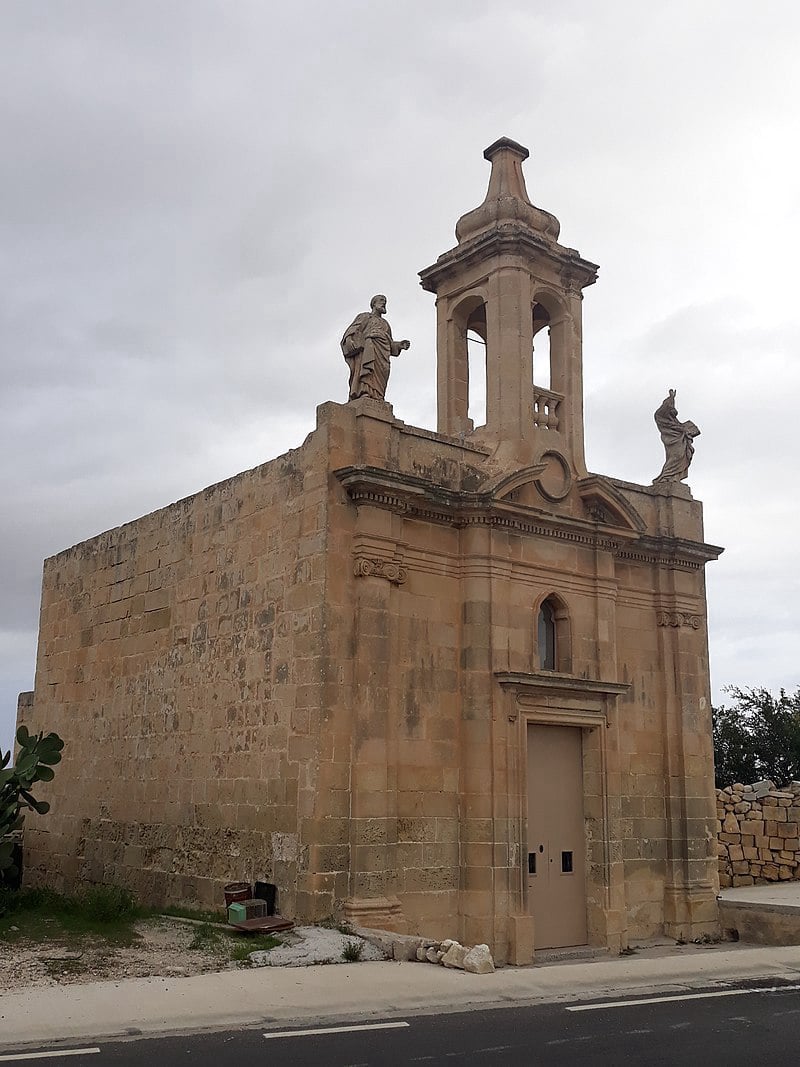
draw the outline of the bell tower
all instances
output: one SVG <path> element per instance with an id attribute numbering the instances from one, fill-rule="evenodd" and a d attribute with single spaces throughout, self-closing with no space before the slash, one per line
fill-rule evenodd
<path id="1" fill-rule="evenodd" d="M 492 169 L 487 193 L 482 205 L 462 216 L 456 227 L 457 245 L 420 273 L 422 287 L 436 294 L 438 431 L 449 436 L 469 435 L 488 444 L 501 445 L 520 463 L 533 462 L 546 451 L 558 451 L 578 478 L 587 475 L 584 456 L 581 309 L 582 289 L 595 282 L 598 268 L 558 242 L 560 224 L 553 215 L 531 204 L 521 166 L 530 153 L 526 148 L 505 136 L 484 150 Z M 486 423 L 476 428 L 469 416 L 469 377 L 468 330 L 483 340 L 486 354 Z M 544 331 L 549 331 L 549 379 L 546 373 Z"/>

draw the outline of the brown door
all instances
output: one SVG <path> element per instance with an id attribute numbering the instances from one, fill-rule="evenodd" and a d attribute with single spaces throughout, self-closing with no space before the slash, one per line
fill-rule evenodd
<path id="1" fill-rule="evenodd" d="M 535 920 L 535 945 L 537 949 L 582 945 L 587 943 L 582 756 L 582 730 L 578 727 L 528 724 L 528 871 L 529 905 Z"/>

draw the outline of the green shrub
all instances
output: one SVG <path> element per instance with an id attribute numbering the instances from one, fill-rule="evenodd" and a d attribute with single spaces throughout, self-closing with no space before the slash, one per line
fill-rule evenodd
<path id="1" fill-rule="evenodd" d="M 89 886 L 81 893 L 76 902 L 78 908 L 88 920 L 100 922 L 112 922 L 134 918 L 139 910 L 137 904 L 131 893 L 125 888 L 115 885 L 98 885 Z"/>
<path id="2" fill-rule="evenodd" d="M 349 940 L 344 945 L 342 951 L 342 959 L 348 962 L 357 962 L 361 960 L 364 948 L 364 941 Z"/>

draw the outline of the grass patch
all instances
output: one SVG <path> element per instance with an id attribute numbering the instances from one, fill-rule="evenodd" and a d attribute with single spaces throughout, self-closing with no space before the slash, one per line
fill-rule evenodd
<path id="1" fill-rule="evenodd" d="M 30 941 L 56 944 L 68 947 L 77 946 L 84 938 L 99 938 L 112 945 L 128 946 L 138 939 L 134 926 L 135 921 L 144 914 L 130 894 L 119 886 L 91 886 L 73 896 L 61 894 L 49 888 L 42 888 L 0 892 L 0 942 Z"/>
<path id="2" fill-rule="evenodd" d="M 269 950 L 282 943 L 271 935 L 244 935 L 216 928 L 208 924 L 203 924 L 196 927 L 189 949 L 197 951 L 205 951 L 226 956 L 232 962 L 246 962 L 251 952 Z"/>
<path id="3" fill-rule="evenodd" d="M 194 951 L 215 950 L 220 946 L 222 939 L 228 937 L 227 933 L 217 929 L 207 923 L 203 923 L 195 928 L 192 940 L 187 948 Z"/>
<path id="4" fill-rule="evenodd" d="M 231 935 L 236 942 L 232 947 L 231 960 L 235 962 L 247 962 L 250 952 L 259 951 L 268 951 L 283 943 L 273 936 L 263 935 Z"/>

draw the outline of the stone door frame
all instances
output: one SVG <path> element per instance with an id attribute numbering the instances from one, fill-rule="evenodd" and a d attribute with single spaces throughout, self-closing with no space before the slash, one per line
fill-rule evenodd
<path id="1" fill-rule="evenodd" d="M 507 747 L 509 802 L 510 852 L 518 861 L 511 875 L 511 894 L 516 915 L 510 916 L 512 931 L 527 928 L 523 939 L 532 946 L 534 917 L 529 912 L 527 868 L 527 812 L 528 792 L 527 725 L 555 725 L 580 727 L 582 740 L 586 874 L 587 928 L 589 945 L 619 951 L 625 940 L 624 874 L 621 859 L 613 845 L 620 840 L 617 809 L 608 788 L 615 757 L 607 737 L 617 698 L 629 691 L 629 684 L 602 682 L 544 671 L 535 673 L 497 672 L 495 676 L 503 692 L 500 703 L 508 720 Z"/>

